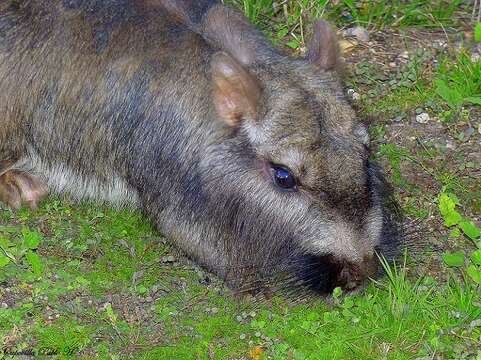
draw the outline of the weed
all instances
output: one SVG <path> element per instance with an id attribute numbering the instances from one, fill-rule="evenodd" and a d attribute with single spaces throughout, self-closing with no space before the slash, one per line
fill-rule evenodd
<path id="1" fill-rule="evenodd" d="M 475 32 L 475 41 L 479 43 L 480 41 L 481 43 L 481 23 L 478 22 L 475 27 L 474 34 Z"/>
<path id="2" fill-rule="evenodd" d="M 440 64 L 436 78 L 434 81 L 436 94 L 442 98 L 447 103 L 450 108 L 456 109 L 465 104 L 474 104 L 481 105 L 481 62 L 473 62 L 469 56 L 465 53 L 461 52 L 454 61 L 445 60 Z"/>
<path id="3" fill-rule="evenodd" d="M 266 0 L 260 0 L 256 1 L 242 1 L 242 7 L 245 14 L 251 21 L 255 23 L 260 23 L 260 16 L 267 16 L 272 15 L 273 8 L 272 7 L 272 1 Z"/>
<path id="4" fill-rule="evenodd" d="M 359 1 L 349 0 L 334 1 L 324 0 L 303 0 L 274 2 L 267 0 L 227 0 L 226 2 L 241 7 L 251 21 L 261 26 L 275 41 L 280 42 L 294 49 L 299 49 L 305 46 L 306 24 L 310 24 L 316 18 L 324 17 L 347 26 L 356 25 L 379 28 L 390 26 L 404 27 L 411 26 L 429 27 L 452 26 L 457 18 L 453 15 L 462 7 L 463 1 L 459 0 L 450 1 L 446 0 L 436 0 L 430 1 L 418 0 L 414 1 L 368 0 Z"/>
<path id="5" fill-rule="evenodd" d="M 412 1 L 368 0 L 362 1 L 344 0 L 334 7 L 336 14 L 349 23 L 353 23 L 367 27 L 374 27 L 381 28 L 387 26 L 396 26 L 400 27 L 413 26 L 431 27 L 443 25 L 446 26 L 453 24 L 453 19 L 452 15 L 457 11 L 462 3 L 462 0 L 448 1 L 443 0 L 429 1 L 420 0 Z"/>
<path id="6" fill-rule="evenodd" d="M 34 276 L 41 276 L 43 269 L 43 264 L 36 251 L 42 239 L 42 235 L 37 231 L 31 231 L 26 228 L 21 228 L 21 241 L 11 241 L 7 236 L 1 236 L 2 232 L 7 233 L 15 233 L 17 230 L 13 228 L 4 227 L 0 228 L 0 269 L 5 267 L 9 264 L 12 263 L 18 266 L 28 264 Z"/>
<path id="7" fill-rule="evenodd" d="M 77 353 L 90 343 L 90 339 L 93 331 L 88 327 L 83 326 L 71 321 L 61 321 L 53 325 L 45 327 L 43 326 L 37 328 L 38 342 L 37 348 L 40 355 L 64 355 L 71 356 Z"/>
<path id="8" fill-rule="evenodd" d="M 481 285 L 481 232 L 473 222 L 463 217 L 456 209 L 459 205 L 459 200 L 454 194 L 443 192 L 438 197 L 439 210 L 444 220 L 445 226 L 452 229 L 451 232 L 451 236 L 456 238 L 463 234 L 476 245 L 478 249 L 470 254 L 468 259 L 465 258 L 464 252 L 460 251 L 452 253 L 447 253 L 443 255 L 443 259 L 447 266 L 464 268 L 465 262 L 469 260 L 470 264 L 465 269 L 467 275 L 476 285 Z"/>

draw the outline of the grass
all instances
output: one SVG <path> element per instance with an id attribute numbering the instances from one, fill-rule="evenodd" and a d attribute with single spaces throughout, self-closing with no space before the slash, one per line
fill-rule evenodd
<path id="1" fill-rule="evenodd" d="M 221 282 L 181 257 L 157 231 L 138 213 L 92 204 L 73 204 L 68 199 L 50 198 L 37 211 L 0 209 L 0 356 L 8 359 L 23 356 L 69 358 L 215 359 L 481 359 L 481 240 L 477 226 L 481 212 L 481 164 L 477 164 L 479 133 L 466 131 L 480 127 L 481 63 L 472 61 L 468 53 L 449 49 L 439 54 L 428 49 L 410 52 L 408 59 L 389 71 L 378 61 L 356 59 L 348 85 L 362 95 L 357 105 L 362 113 L 377 116 L 371 129 L 374 157 L 384 165 L 395 188 L 395 193 L 406 215 L 425 223 L 427 228 L 417 234 L 417 240 L 427 242 L 422 251 L 410 252 L 395 265 L 384 264 L 387 273 L 382 279 L 372 282 L 363 293 L 354 295 L 334 293 L 329 300 L 275 298 L 270 299 L 236 298 Z M 267 0 L 233 1 L 278 43 L 300 51 L 304 47 L 310 22 L 321 15 L 335 20 L 339 26 L 363 25 L 371 29 L 416 27 L 446 29 L 469 17 L 470 9 L 460 1 L 331 1 L 317 0 L 279 1 L 276 8 Z M 457 147 L 450 151 L 434 137 L 423 139 L 432 127 L 449 135 Z M 391 136 L 394 118 L 399 129 L 411 129 L 412 144 L 405 135 Z M 416 126 L 415 114 L 426 111 L 436 120 Z"/>
<path id="2" fill-rule="evenodd" d="M 334 1 L 328 0 L 304 0 L 286 1 L 254 0 L 225 0 L 224 2 L 241 8 L 252 22 L 263 28 L 266 32 L 275 42 L 285 44 L 293 49 L 304 48 L 306 41 L 306 24 L 311 23 L 314 19 L 323 17 L 336 23 L 343 27 L 358 25 L 363 27 L 380 29 L 388 27 L 401 28 L 411 27 L 436 28 L 445 28 L 458 25 L 461 19 L 457 16 L 461 9 L 466 10 L 467 6 L 463 0 L 433 0 L 429 1 L 421 0 L 410 1 L 402 0 L 365 0 L 361 1 L 347 0 Z"/>
<path id="3" fill-rule="evenodd" d="M 404 119 L 410 111 L 422 108 L 438 113 L 442 120 L 448 122 L 461 122 L 465 118 L 469 118 L 469 105 L 481 105 L 481 63 L 473 61 L 464 51 L 454 55 L 442 55 L 439 64 L 435 69 L 433 62 L 434 56 L 431 52 L 420 50 L 412 54 L 408 61 L 397 69 L 395 73 L 387 75 L 380 66 L 366 62 L 361 62 L 357 64 L 352 77 L 349 81 L 349 85 L 363 93 L 361 101 L 363 111 L 372 115 Z"/>
<path id="4" fill-rule="evenodd" d="M 251 21 L 258 24 L 270 19 L 275 13 L 282 13 L 286 18 L 291 17 L 295 19 L 298 25 L 300 16 L 313 17 L 318 17 L 324 14 L 344 24 L 354 24 L 369 27 L 376 27 L 381 28 L 387 26 L 405 27 L 409 26 L 432 27 L 448 26 L 454 24 L 457 19 L 453 17 L 464 3 L 462 0 L 447 1 L 443 0 L 426 1 L 422 0 L 409 1 L 397 0 L 366 0 L 362 1 L 346 0 L 337 1 L 323 0 L 298 0 L 289 2 L 285 1 L 274 2 L 266 0 L 232 0 L 224 2 L 230 3 L 242 8 Z"/>
<path id="5" fill-rule="evenodd" d="M 256 301 L 234 298 L 219 284 L 206 286 L 198 281 L 206 276 L 194 267 L 176 261 L 162 265 L 165 257 L 172 256 L 172 250 L 138 214 L 88 205 L 76 205 L 52 199 L 34 213 L 24 210 L 16 214 L 3 210 L 0 237 L 5 242 L 20 244 L 33 235 L 40 240 L 37 250 L 42 262 L 42 272 L 37 274 L 24 257 L 15 264 L 11 262 L 2 268 L 0 298 L 15 299 L 15 303 L 0 309 L 0 343 L 5 355 L 26 352 L 38 355 L 44 354 L 85 357 L 135 353 L 137 358 L 193 359 L 254 357 L 256 351 L 264 357 L 307 359 L 405 359 L 437 353 L 453 359 L 467 354 L 476 355 L 481 327 L 469 325 L 481 316 L 479 289 L 468 281 L 460 283 L 460 272 L 454 268 L 445 282 L 426 275 L 412 280 L 411 265 L 404 263 L 397 267 L 388 267 L 387 277 L 369 287 L 364 294 L 334 297 L 331 304 L 316 300 L 294 304 L 285 299 L 275 298 L 269 301 Z"/>
<path id="6" fill-rule="evenodd" d="M 454 61 L 444 60 L 440 65 L 437 76 L 434 81 L 435 89 L 436 94 L 444 100 L 451 109 L 456 109 L 465 104 L 474 104 L 481 105 L 481 62 L 473 62 L 466 53 L 460 53 Z"/>

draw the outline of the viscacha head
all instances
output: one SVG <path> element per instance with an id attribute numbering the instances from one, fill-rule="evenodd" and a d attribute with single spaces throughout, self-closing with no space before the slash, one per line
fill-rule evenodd
<path id="1" fill-rule="evenodd" d="M 394 218 L 386 204 L 388 198 L 380 172 L 369 160 L 368 133 L 345 97 L 337 71 L 339 67 L 338 46 L 334 32 L 324 20 L 316 22 L 307 57 L 303 59 L 294 59 L 281 55 L 269 45 L 263 36 L 249 24 L 245 18 L 229 8 L 219 5 L 210 8 L 200 22 L 191 26 L 219 51 L 213 55 L 211 62 L 212 98 L 217 120 L 226 123 L 231 131 L 210 157 L 211 175 L 206 174 L 206 184 L 212 184 L 212 191 L 223 189 L 211 199 L 219 209 L 217 226 L 229 234 L 223 245 L 229 265 L 220 271 L 228 280 L 248 289 L 260 279 L 274 278 L 278 288 L 289 288 L 304 285 L 324 293 L 338 286 L 348 290 L 355 290 L 378 272 L 378 255 L 391 256 L 395 251 L 399 238 Z"/>

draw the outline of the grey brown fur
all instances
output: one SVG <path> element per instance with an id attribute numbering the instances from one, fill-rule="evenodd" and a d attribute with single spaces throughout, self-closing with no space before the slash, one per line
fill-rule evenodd
<path id="1" fill-rule="evenodd" d="M 376 274 L 376 251 L 389 255 L 397 249 L 398 236 L 379 172 L 368 160 L 366 130 L 344 97 L 335 69 L 338 61 L 334 32 L 323 22 L 317 23 L 307 60 L 284 57 L 239 13 L 214 1 L 108 0 L 0 0 L 0 200 L 15 208 L 23 203 L 35 207 L 47 190 L 69 194 L 75 198 L 101 200 L 140 207 L 169 239 L 197 262 L 226 279 L 236 289 L 258 288 L 274 281 L 278 289 L 305 285 L 325 293 L 338 285 L 350 290 L 359 287 L 367 277 Z M 297 191 L 281 191 L 273 182 L 271 171 L 272 163 L 289 168 L 299 181 Z"/>

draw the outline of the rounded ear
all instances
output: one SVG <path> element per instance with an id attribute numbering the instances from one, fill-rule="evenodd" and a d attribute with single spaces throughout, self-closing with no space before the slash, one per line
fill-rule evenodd
<path id="1" fill-rule="evenodd" d="M 211 61 L 213 88 L 213 100 L 217 112 L 224 121 L 231 126 L 236 126 L 245 118 L 255 119 L 257 115 L 261 93 L 261 88 L 257 79 L 253 76 L 235 60 L 224 52 L 219 52 L 214 55 Z"/>
<path id="2" fill-rule="evenodd" d="M 228 6 L 218 5 L 211 8 L 203 19 L 200 29 L 200 34 L 212 45 L 223 51 L 227 52 L 237 61 L 244 66 L 248 66 L 255 63 L 267 62 L 278 55 L 261 31 L 256 28 L 241 12 Z"/>
<path id="3" fill-rule="evenodd" d="M 339 48 L 335 31 L 333 29 L 328 22 L 321 20 L 317 20 L 314 24 L 314 31 L 308 47 L 308 60 L 323 70 L 334 70 L 339 64 Z"/>
<path id="4" fill-rule="evenodd" d="M 148 8 L 157 9 L 161 8 L 174 20 L 186 25 L 191 31 L 197 32 L 199 26 L 202 19 L 208 12 L 210 8 L 221 3 L 217 0 L 140 0 L 136 0 L 138 1 Z"/>

